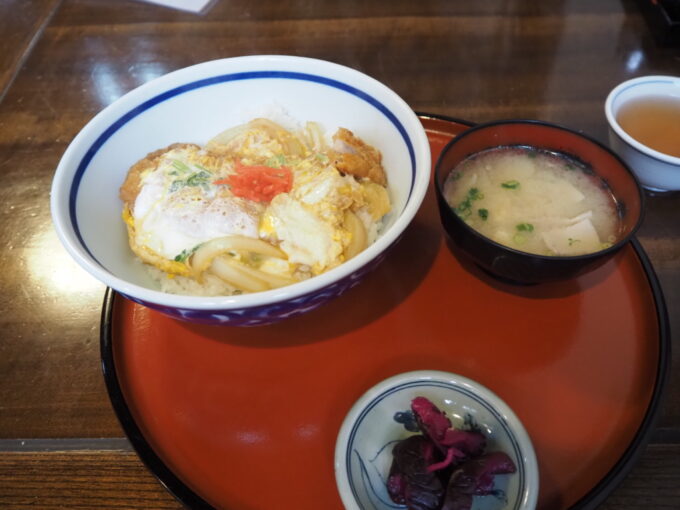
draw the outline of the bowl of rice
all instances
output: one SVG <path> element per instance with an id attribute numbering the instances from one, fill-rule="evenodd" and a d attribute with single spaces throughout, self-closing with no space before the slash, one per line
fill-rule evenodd
<path id="1" fill-rule="evenodd" d="M 431 163 L 428 139 L 416 114 L 398 95 L 383 84 L 354 69 L 316 59 L 275 55 L 230 58 L 202 63 L 167 74 L 130 91 L 94 117 L 73 140 L 60 161 L 52 183 L 51 210 L 56 232 L 69 254 L 91 275 L 127 298 L 176 318 L 195 322 L 241 326 L 267 324 L 308 312 L 357 285 L 386 255 L 419 210 L 429 182 Z"/>

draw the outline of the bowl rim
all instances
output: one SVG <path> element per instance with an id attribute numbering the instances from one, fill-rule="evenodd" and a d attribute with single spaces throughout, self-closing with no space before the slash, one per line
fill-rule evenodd
<path id="1" fill-rule="evenodd" d="M 610 127 L 626 144 L 644 155 L 671 165 L 680 166 L 680 157 L 676 157 L 656 150 L 640 142 L 627 133 L 620 125 L 613 110 L 614 103 L 619 95 L 627 90 L 641 86 L 651 84 L 667 84 L 678 88 L 679 100 L 680 98 L 680 77 L 668 75 L 650 75 L 635 78 L 622 82 L 610 91 L 606 99 L 604 107 L 606 118 Z M 663 167 L 658 170 L 669 171 L 674 171 L 671 168 Z M 638 97 L 648 96 L 654 94 L 643 94 Z"/>
<path id="2" fill-rule="evenodd" d="M 555 123 L 532 119 L 506 119 L 477 124 L 451 140 L 442 150 L 434 166 L 434 185 L 436 194 L 439 200 L 448 207 L 452 218 L 467 231 L 476 237 L 489 243 L 496 248 L 510 252 L 514 255 L 533 258 L 543 261 L 584 262 L 616 252 L 631 240 L 642 224 L 645 214 L 645 195 L 638 178 L 621 157 L 604 144 L 584 133 Z M 640 203 L 640 213 L 629 233 L 607 248 L 589 253 L 577 255 L 543 255 L 522 251 L 500 243 L 482 234 L 462 220 L 452 210 L 446 201 L 443 188 L 438 179 L 443 163 L 444 157 L 450 148 L 462 139 L 478 131 L 500 125 L 511 125 L 513 124 L 523 124 L 540 126 L 545 128 L 563 131 L 582 138 L 588 142 L 597 146 L 607 152 L 618 161 L 622 168 L 626 171 L 633 181 L 637 190 Z M 488 148 L 498 147 L 503 145 L 495 145 Z M 578 160 L 582 160 L 576 156 L 571 156 Z M 533 146 L 531 143 L 526 146 Z"/>
<path id="3" fill-rule="evenodd" d="M 251 309 L 283 302 L 315 293 L 360 271 L 395 243 L 418 211 L 428 190 L 431 171 L 431 152 L 425 130 L 413 109 L 394 91 L 385 84 L 359 70 L 329 61 L 313 58 L 288 55 L 248 55 L 213 60 L 196 64 L 175 70 L 153 79 L 129 91 L 100 111 L 83 127 L 71 142 L 62 156 L 54 176 L 51 189 L 51 213 L 54 226 L 61 243 L 80 266 L 97 279 L 126 296 L 163 307 L 201 311 L 227 311 Z M 171 294 L 132 283 L 114 275 L 91 254 L 75 228 L 76 215 L 74 203 L 79 183 L 74 182 L 78 175 L 69 176 L 68 172 L 82 163 L 88 155 L 85 149 L 94 147 L 101 137 L 124 118 L 142 105 L 190 84 L 206 82 L 205 72 L 210 76 L 235 75 L 242 73 L 263 73 L 267 72 L 316 77 L 321 83 L 341 85 L 335 88 L 352 93 L 378 109 L 397 129 L 410 152 L 413 174 L 413 179 L 408 197 L 401 212 L 388 229 L 371 245 L 352 259 L 326 272 L 309 279 L 276 289 L 232 296 L 198 296 Z M 89 159 L 83 169 L 83 174 L 89 164 Z M 247 68 L 238 70 L 241 64 Z"/>
<path id="4" fill-rule="evenodd" d="M 440 388 L 445 385 L 444 390 L 457 391 L 452 387 L 461 387 L 474 394 L 486 402 L 498 416 L 499 420 L 507 425 L 506 430 L 521 447 L 522 458 L 517 460 L 525 467 L 526 477 L 525 489 L 520 496 L 520 509 L 534 509 L 538 496 L 540 479 L 537 459 L 531 439 L 520 419 L 508 404 L 489 388 L 480 383 L 462 375 L 447 371 L 422 369 L 397 374 L 380 381 L 362 394 L 354 403 L 343 420 L 337 436 L 334 453 L 334 467 L 337 489 L 346 510 L 361 510 L 350 486 L 347 468 L 347 450 L 358 420 L 368 405 L 385 395 L 398 386 L 414 382 L 435 383 Z"/>

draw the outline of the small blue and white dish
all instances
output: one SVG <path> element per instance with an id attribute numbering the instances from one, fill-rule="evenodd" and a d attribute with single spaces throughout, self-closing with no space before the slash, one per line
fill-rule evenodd
<path id="1" fill-rule="evenodd" d="M 431 166 L 430 148 L 426 133 L 416 114 L 397 94 L 380 82 L 356 70 L 327 61 L 293 56 L 264 55 L 231 58 L 202 63 L 161 76 L 125 94 L 93 118 L 73 140 L 62 157 L 53 180 L 51 195 L 51 213 L 59 239 L 76 262 L 97 279 L 132 300 L 176 318 L 203 323 L 243 326 L 271 323 L 310 311 L 358 284 L 364 275 L 384 258 L 388 249 L 398 240 L 419 209 L 429 185 Z M 137 261 L 129 248 L 125 225 L 121 219 L 122 205 L 118 192 L 130 166 L 149 153 L 176 142 L 204 144 L 215 134 L 258 117 L 267 117 L 272 112 L 282 113 L 299 122 L 316 121 L 328 134 L 344 126 L 381 152 L 392 205 L 376 241 L 350 260 L 316 277 L 273 290 L 225 297 L 199 297 L 164 293 Z"/>
<path id="2" fill-rule="evenodd" d="M 392 502 L 388 493 L 386 484 L 392 462 L 392 449 L 397 442 L 417 433 L 408 419 L 411 402 L 415 397 L 425 397 L 445 413 L 455 428 L 466 430 L 473 429 L 481 431 L 487 438 L 486 452 L 503 451 L 511 458 L 517 469 L 515 473 L 495 476 L 494 495 L 475 496 L 472 510 L 529 510 L 535 508 L 539 489 L 538 465 L 531 441 L 521 422 L 507 404 L 491 391 L 478 383 L 462 376 L 446 372 L 425 370 L 405 373 L 388 378 L 367 391 L 354 405 L 344 420 L 337 439 L 335 453 L 335 473 L 338 490 L 346 510 L 393 510 L 407 507 Z"/>

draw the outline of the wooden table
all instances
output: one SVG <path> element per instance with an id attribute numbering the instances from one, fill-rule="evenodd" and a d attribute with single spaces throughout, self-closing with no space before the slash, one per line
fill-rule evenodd
<path id="1" fill-rule="evenodd" d="M 50 221 L 49 190 L 54 170 L 68 143 L 93 115 L 128 91 L 164 73 L 202 61 L 238 55 L 280 53 L 327 59 L 362 70 L 390 86 L 416 110 L 476 121 L 506 118 L 535 118 L 567 125 L 606 142 L 606 123 L 602 106 L 609 90 L 625 79 L 644 74 L 680 74 L 680 49 L 658 48 L 634 0 L 581 0 L 537 2 L 510 0 L 327 2 L 227 0 L 216 2 L 206 14 L 194 15 L 134 1 L 74 0 L 1 0 L 0 7 L 0 135 L 1 216 L 0 373 L 0 508 L 177 508 L 181 507 L 143 466 L 127 442 L 109 403 L 100 369 L 99 324 L 104 287 L 73 263 L 57 240 Z M 680 508 L 680 358 L 674 357 L 661 415 L 650 442 L 628 477 L 601 507 L 607 509 Z M 638 236 L 658 273 L 667 302 L 676 353 L 680 343 L 680 193 L 648 197 L 646 218 Z"/>

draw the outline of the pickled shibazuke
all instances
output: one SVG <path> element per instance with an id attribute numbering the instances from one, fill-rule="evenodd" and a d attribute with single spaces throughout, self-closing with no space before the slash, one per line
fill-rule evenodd
<path id="1" fill-rule="evenodd" d="M 481 234 L 505 246 L 529 253 L 550 256 L 575 256 L 599 251 L 612 245 L 618 240 L 621 229 L 621 219 L 615 198 L 607 185 L 588 165 L 565 154 L 524 146 L 510 146 L 493 148 L 471 155 L 456 166 L 447 177 L 444 186 L 444 195 L 449 205 L 460 218 Z"/>

